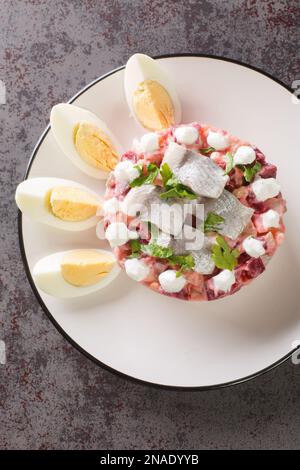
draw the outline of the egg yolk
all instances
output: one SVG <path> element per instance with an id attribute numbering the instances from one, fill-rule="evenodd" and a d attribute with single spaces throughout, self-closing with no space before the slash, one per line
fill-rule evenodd
<path id="1" fill-rule="evenodd" d="M 47 197 L 47 202 L 49 210 L 51 211 L 53 215 L 65 221 L 71 221 L 76 222 L 85 220 L 95 215 L 99 206 L 99 201 L 91 194 L 79 188 L 59 186 L 52 189 Z"/>
<path id="2" fill-rule="evenodd" d="M 89 286 L 97 283 L 111 271 L 115 262 L 112 257 L 106 254 L 91 250 L 77 250 L 66 253 L 61 262 L 61 273 L 66 282 L 77 287 Z"/>
<path id="3" fill-rule="evenodd" d="M 136 116 L 142 125 L 149 130 L 154 131 L 162 130 L 169 127 L 175 123 L 174 112 L 174 107 L 170 97 L 165 88 L 156 81 L 152 80 L 145 80 L 144 82 L 140 83 L 133 96 L 133 106 Z"/>
<path id="4" fill-rule="evenodd" d="M 98 128 L 92 124 L 84 122 L 80 122 L 74 129 L 74 144 L 81 158 L 88 164 L 95 168 L 109 172 L 114 169 L 119 160 L 118 155 L 108 137 Z"/>

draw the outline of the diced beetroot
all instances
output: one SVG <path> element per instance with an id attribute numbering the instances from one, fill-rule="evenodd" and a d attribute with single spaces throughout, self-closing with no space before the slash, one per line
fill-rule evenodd
<path id="1" fill-rule="evenodd" d="M 252 208 L 257 212 L 264 212 L 266 209 L 266 205 L 264 201 L 258 201 L 256 198 L 255 194 L 250 190 L 248 195 L 246 199 L 247 203 L 248 206 Z"/>
<path id="2" fill-rule="evenodd" d="M 233 171 L 231 172 L 229 176 L 229 180 L 226 185 L 226 189 L 232 192 L 234 190 L 242 186 L 244 178 L 243 177 L 243 173 L 239 168 L 235 167 Z"/>
<path id="3" fill-rule="evenodd" d="M 277 171 L 277 167 L 275 165 L 271 164 L 267 164 L 263 166 L 259 173 L 258 173 L 261 178 L 276 178 Z"/>
<path id="4" fill-rule="evenodd" d="M 266 160 L 265 157 L 265 156 L 258 148 L 254 148 L 256 155 L 256 159 L 259 163 L 264 164 Z"/>
<path id="5" fill-rule="evenodd" d="M 265 268 L 261 259 L 259 258 L 254 258 L 245 263 L 247 264 L 247 268 L 250 278 L 252 279 L 256 277 L 263 272 Z"/>
<path id="6" fill-rule="evenodd" d="M 261 258 L 249 258 L 251 259 L 247 261 L 243 264 L 236 268 L 235 273 L 236 279 L 239 284 L 246 284 L 259 275 L 265 270 L 265 267 Z"/>
<path id="7" fill-rule="evenodd" d="M 238 265 L 243 264 L 251 258 L 246 252 L 245 252 L 241 253 L 241 254 L 238 259 Z"/>
<path id="8" fill-rule="evenodd" d="M 207 300 L 209 300 L 209 301 L 223 298 L 236 292 L 240 289 L 241 285 L 240 285 L 236 282 L 232 287 L 230 291 L 228 292 L 219 291 L 214 288 L 213 282 L 214 281 L 210 280 L 206 282 L 206 290 Z"/>
<path id="9" fill-rule="evenodd" d="M 137 162 L 139 159 L 139 155 L 135 152 L 131 150 L 130 150 L 126 152 L 122 155 L 122 161 L 125 160 L 129 160 L 133 162 L 133 163 L 137 163 Z"/>

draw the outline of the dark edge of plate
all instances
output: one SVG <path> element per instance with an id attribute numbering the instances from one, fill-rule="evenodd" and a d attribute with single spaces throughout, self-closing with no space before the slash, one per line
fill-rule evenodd
<path id="1" fill-rule="evenodd" d="M 264 374 L 280 365 L 289 359 L 298 348 L 297 347 L 275 362 L 263 369 L 259 371 L 242 378 L 223 383 L 204 386 L 174 386 L 155 383 L 136 378 L 114 369 L 97 359 L 86 351 L 69 336 L 54 318 L 43 301 L 36 287 L 31 274 L 26 256 L 23 237 L 22 226 L 22 213 L 18 209 L 18 231 L 20 251 L 26 274 L 32 290 L 40 305 L 54 326 L 70 344 L 85 356 L 101 367 L 118 376 L 126 379 L 132 382 L 160 389 L 176 391 L 201 391 L 214 390 L 241 384 Z M 248 68 L 269 78 L 283 87 L 292 94 L 292 89 L 270 74 L 254 66 L 246 64 L 240 61 L 220 56 L 190 53 L 172 53 L 153 57 L 158 59 L 163 58 L 188 57 L 206 58 L 220 60 Z M 72 97 L 69 101 L 70 104 L 86 91 L 97 83 L 119 71 L 125 68 L 125 66 L 120 66 L 94 80 Z M 50 129 L 50 123 L 44 131 L 38 141 L 32 153 L 23 178 L 25 180 L 27 179 L 33 162 L 38 151 L 46 136 Z"/>

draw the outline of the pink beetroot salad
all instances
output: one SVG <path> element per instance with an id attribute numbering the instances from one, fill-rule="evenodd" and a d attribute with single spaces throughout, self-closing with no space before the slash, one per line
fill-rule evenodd
<path id="1" fill-rule="evenodd" d="M 283 215 L 286 210 L 286 205 L 280 191 L 277 196 L 262 201 L 258 201 L 252 189 L 252 182 L 246 181 L 241 165 L 233 167 L 228 173 L 228 180 L 225 186 L 226 190 L 234 194 L 240 203 L 254 210 L 251 219 L 237 239 L 233 240 L 223 235 L 223 237 L 231 248 L 238 250 L 237 264 L 234 269 L 235 281 L 228 292 L 216 289 L 213 279 L 222 270 L 216 266 L 211 274 L 202 274 L 191 269 L 182 272 L 187 282 L 180 292 L 174 293 L 168 293 L 163 290 L 159 281 L 159 275 L 169 269 L 174 269 L 174 265 L 170 265 L 168 259 L 156 258 L 145 253 L 141 253 L 139 257 L 150 269 L 147 278 L 141 281 L 143 285 L 159 293 L 184 300 L 214 300 L 235 293 L 243 286 L 248 284 L 265 270 L 267 263 L 274 254 L 278 246 L 283 242 L 285 230 L 283 219 Z M 196 129 L 200 139 L 191 145 L 179 144 L 188 149 L 194 150 L 201 155 L 212 159 L 225 173 L 228 152 L 233 155 L 240 146 L 251 146 L 255 153 L 260 170 L 256 173 L 255 178 L 276 178 L 277 170 L 276 166 L 267 162 L 264 154 L 257 147 L 230 135 L 224 131 L 205 124 L 193 123 L 188 125 Z M 159 149 L 153 153 L 143 153 L 137 150 L 131 150 L 123 154 L 121 161 L 128 160 L 142 168 L 142 172 L 146 172 L 148 165 L 152 163 L 160 167 L 166 150 L 170 142 L 176 142 L 174 131 L 179 126 L 175 126 L 159 133 Z M 131 189 L 129 185 L 125 186 L 116 181 L 113 171 L 108 178 L 105 199 L 107 200 L 114 197 L 123 202 L 126 195 Z M 243 241 L 250 236 L 262 242 L 265 252 L 261 257 L 251 257 L 243 247 Z M 211 148 L 207 142 L 207 136 L 210 131 L 219 133 L 227 137 L 229 143 L 228 148 L 220 151 Z M 120 266 L 124 268 L 124 262 L 132 253 L 132 244 L 128 242 L 123 245 L 116 247 L 114 252 Z M 264 228 L 261 215 L 271 209 L 279 213 L 279 222 L 278 227 Z M 108 213 L 104 215 L 104 229 L 113 222 L 124 222 L 128 225 L 131 221 L 129 216 L 120 211 L 114 214 Z M 148 244 L 150 240 L 149 234 L 144 229 L 144 225 L 137 220 L 136 227 L 142 244 Z M 160 177 L 154 180 L 154 185 L 162 185 Z"/>

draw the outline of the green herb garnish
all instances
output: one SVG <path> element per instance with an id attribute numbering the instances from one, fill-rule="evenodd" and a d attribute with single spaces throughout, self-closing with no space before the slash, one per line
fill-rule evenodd
<path id="1" fill-rule="evenodd" d="M 244 177 L 247 182 L 251 182 L 257 173 L 261 170 L 262 166 L 259 162 L 256 161 L 253 166 L 247 165 L 242 165 L 238 164 L 237 167 L 238 168 L 243 172 Z M 226 167 L 225 172 L 226 175 L 229 174 L 234 167 L 234 158 L 232 154 L 228 152 L 225 156 Z"/>
<path id="2" fill-rule="evenodd" d="M 243 174 L 246 181 L 250 183 L 254 178 L 257 173 L 261 170 L 262 166 L 259 162 L 254 162 L 256 163 L 252 166 L 248 166 L 244 165 L 243 170 Z"/>
<path id="3" fill-rule="evenodd" d="M 138 165 L 134 165 L 134 168 L 138 170 L 140 176 L 142 173 L 143 169 L 143 165 L 141 164 L 136 164 Z"/>
<path id="4" fill-rule="evenodd" d="M 167 186 L 168 181 L 173 177 L 173 174 L 168 164 L 166 163 L 165 163 L 161 166 L 160 171 L 160 172 L 164 186 Z"/>
<path id="5" fill-rule="evenodd" d="M 163 184 L 166 190 L 165 192 L 161 193 L 160 198 L 162 199 L 177 198 L 196 199 L 197 195 L 188 187 L 180 183 L 176 177 L 172 172 L 168 164 L 164 163 L 160 169 L 160 173 L 162 178 Z"/>
<path id="6" fill-rule="evenodd" d="M 212 258 L 216 266 L 220 269 L 224 269 L 233 270 L 237 265 L 237 259 L 241 253 L 236 249 L 232 250 L 227 243 L 224 238 L 219 235 L 216 238 L 216 244 L 212 248 Z"/>
<path id="7" fill-rule="evenodd" d="M 141 251 L 144 253 L 154 257 L 161 258 L 168 258 L 172 256 L 172 252 L 171 248 L 165 247 L 160 246 L 154 243 L 148 243 L 150 244 L 141 246 Z"/>
<path id="8" fill-rule="evenodd" d="M 131 188 L 136 187 L 138 187 L 144 184 L 152 184 L 157 176 L 159 172 L 159 169 L 155 164 L 151 163 L 147 166 L 147 170 L 145 175 L 141 174 L 142 169 L 141 168 L 140 174 L 140 175 L 131 182 L 130 185 Z M 136 165 L 137 169 L 138 169 L 139 165 Z"/>
<path id="9" fill-rule="evenodd" d="M 169 261 L 171 265 L 179 265 L 180 267 L 176 274 L 176 277 L 178 277 L 185 271 L 194 269 L 195 263 L 194 259 L 192 255 L 173 255 L 169 257 L 168 261 Z"/>
<path id="10" fill-rule="evenodd" d="M 202 155 L 207 155 L 215 151 L 215 148 L 211 147 L 206 147 L 208 148 L 204 148 L 200 149 L 200 153 L 204 154 Z"/>
<path id="11" fill-rule="evenodd" d="M 226 167 L 225 171 L 225 175 L 229 174 L 234 167 L 234 159 L 232 154 L 228 152 L 227 152 L 225 156 Z"/>
<path id="12" fill-rule="evenodd" d="M 130 244 L 131 244 L 132 253 L 128 258 L 134 258 L 138 256 L 142 253 L 158 258 L 167 259 L 171 265 L 175 266 L 179 266 L 180 268 L 176 275 L 180 276 L 182 272 L 193 269 L 195 264 L 194 259 L 192 255 L 174 255 L 172 249 L 168 247 L 163 247 L 151 241 L 148 245 L 143 245 L 137 240 L 131 240 Z"/>
<path id="13" fill-rule="evenodd" d="M 204 222 L 204 233 L 210 232 L 213 231 L 217 232 L 220 230 L 221 226 L 221 224 L 226 220 L 221 216 L 212 212 L 209 212 Z"/>
<path id="14" fill-rule="evenodd" d="M 141 251 L 141 246 L 142 246 L 139 240 L 138 240 L 135 239 L 130 241 L 131 253 L 132 254 L 127 257 L 130 258 L 134 258 L 138 257 Z"/>
<path id="15" fill-rule="evenodd" d="M 160 198 L 162 199 L 175 198 L 184 198 L 192 200 L 197 198 L 197 196 L 192 190 L 185 186 L 179 183 L 178 183 L 166 191 L 162 193 L 161 192 Z"/>

